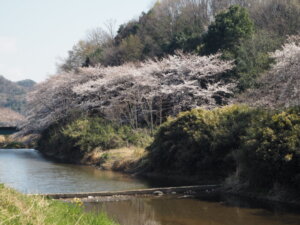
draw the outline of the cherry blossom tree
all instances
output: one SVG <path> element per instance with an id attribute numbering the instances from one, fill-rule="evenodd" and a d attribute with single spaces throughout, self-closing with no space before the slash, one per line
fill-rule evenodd
<path id="1" fill-rule="evenodd" d="M 27 122 L 23 128 L 23 133 L 39 133 L 51 125 L 69 119 L 73 112 L 82 112 L 90 114 L 98 114 L 109 120 L 124 124 L 128 124 L 135 128 L 147 126 L 151 129 L 162 123 L 167 116 L 173 116 L 182 111 L 201 106 L 211 108 L 226 103 L 232 94 L 236 84 L 226 77 L 225 72 L 232 69 L 234 63 L 230 61 L 222 61 L 219 54 L 201 57 L 197 55 L 178 53 L 159 60 L 150 60 L 136 64 L 130 63 L 115 67 L 97 67 L 81 68 L 74 72 L 63 73 L 51 77 L 46 81 L 38 85 L 28 98 L 30 108 L 28 112 Z"/>
<path id="2" fill-rule="evenodd" d="M 253 105 L 273 107 L 283 107 L 298 106 L 300 103 L 300 42 L 300 36 L 293 36 L 288 39 L 287 43 L 284 44 L 281 49 L 270 54 L 275 59 L 275 63 L 270 71 L 263 76 L 258 82 L 261 86 L 257 89 L 250 90 L 241 97 L 238 101 L 243 102 L 247 102 Z"/>

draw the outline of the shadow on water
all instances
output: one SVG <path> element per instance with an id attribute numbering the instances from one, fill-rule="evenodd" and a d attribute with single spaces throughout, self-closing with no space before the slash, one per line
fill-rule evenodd
<path id="1" fill-rule="evenodd" d="M 104 211 L 122 225 L 209 225 L 294 225 L 300 225 L 300 214 L 279 209 L 268 210 L 261 205 L 257 207 L 246 201 L 239 199 L 232 199 L 226 196 L 226 199 L 218 198 L 211 199 L 210 201 L 205 201 L 198 199 L 186 198 L 182 198 L 182 196 L 166 196 L 162 197 L 142 197 L 121 201 L 115 201 L 96 203 L 85 203 L 86 210 L 96 212 Z M 243 207 L 238 206 L 243 204 Z"/>

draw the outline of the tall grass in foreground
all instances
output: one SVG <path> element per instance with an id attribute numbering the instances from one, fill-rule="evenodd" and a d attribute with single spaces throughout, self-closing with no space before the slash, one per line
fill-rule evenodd
<path id="1" fill-rule="evenodd" d="M 19 193 L 11 189 L 7 188 L 0 184 L 0 225 L 30 225 L 54 225 L 76 225 L 88 224 L 107 225 L 114 225 L 117 224 L 108 219 L 105 214 L 100 214 L 98 215 L 90 213 L 85 213 L 81 207 L 77 205 L 68 204 L 59 201 L 46 199 L 42 197 L 38 196 L 27 196 Z"/>

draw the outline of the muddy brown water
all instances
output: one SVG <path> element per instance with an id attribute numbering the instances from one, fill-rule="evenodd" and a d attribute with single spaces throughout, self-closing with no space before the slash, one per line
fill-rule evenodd
<path id="1" fill-rule="evenodd" d="M 111 201 L 85 204 L 86 210 L 95 212 L 97 213 L 104 210 L 111 217 L 122 225 L 300 225 L 300 209 L 291 209 L 283 206 L 273 205 L 266 205 L 256 202 L 250 202 L 245 200 L 219 197 L 206 199 L 192 198 L 183 198 L 184 196 L 163 196 L 161 197 L 134 197 L 120 201 Z M 74 165 L 54 162 L 45 158 L 37 151 L 30 149 L 23 149 L 21 150 L 0 150 L 0 183 L 3 183 L 24 193 L 68 193 L 87 192 L 110 191 L 128 190 L 154 187 L 158 187 L 159 183 L 148 180 L 143 180 L 119 173 L 107 171 L 102 171 L 92 167 Z M 161 184 L 163 187 L 167 184 Z"/>
<path id="2" fill-rule="evenodd" d="M 179 196 L 175 197 L 146 197 L 134 198 L 122 201 L 116 201 L 97 203 L 85 203 L 85 206 L 88 211 L 98 212 L 105 211 L 109 216 L 122 225 L 300 225 L 300 215 L 297 209 L 291 209 L 261 206 L 254 204 L 249 204 L 245 199 L 242 203 L 240 199 L 219 199 L 215 201 L 202 200 L 193 198 L 183 198 Z"/>

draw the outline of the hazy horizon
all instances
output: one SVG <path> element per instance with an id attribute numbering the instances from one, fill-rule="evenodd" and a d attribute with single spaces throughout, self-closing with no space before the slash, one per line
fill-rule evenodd
<path id="1" fill-rule="evenodd" d="M 39 82 L 44 80 L 50 75 L 55 74 L 56 70 L 56 66 L 60 58 L 66 57 L 68 52 L 79 40 L 84 38 L 88 30 L 98 27 L 103 27 L 105 22 L 111 19 L 116 20 L 116 29 L 121 24 L 138 17 L 140 13 L 149 9 L 154 0 L 136 0 L 124 1 L 118 0 L 106 1 L 88 0 L 84 1 L 80 0 L 72 0 L 61 1 L 57 0 L 49 1 L 27 0 L 29 1 L 14 0 L 2 2 L 0 10 L 0 25 L 2 28 L 0 32 L 0 74 L 7 79 L 14 81 L 29 79 Z"/>

